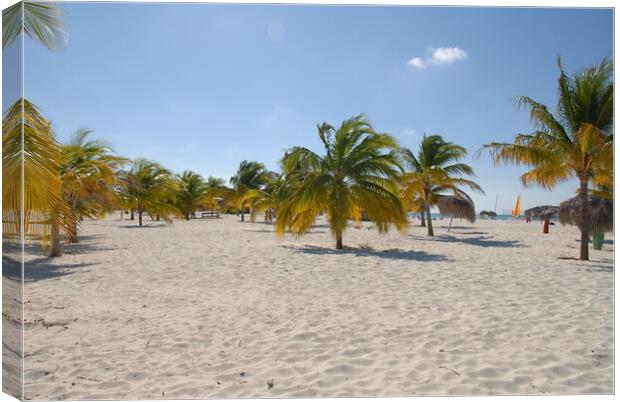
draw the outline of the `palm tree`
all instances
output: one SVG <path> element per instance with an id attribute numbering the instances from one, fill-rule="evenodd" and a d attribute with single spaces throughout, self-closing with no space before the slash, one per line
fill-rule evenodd
<path id="1" fill-rule="evenodd" d="M 398 196 L 398 179 L 400 171 L 396 151 L 398 147 L 395 139 L 387 134 L 377 133 L 363 116 L 356 116 L 343 122 L 338 129 L 324 123 L 318 127 L 318 134 L 324 146 L 325 154 L 320 155 L 304 147 L 295 147 L 288 150 L 282 161 L 284 172 L 292 176 L 297 175 L 300 182 L 278 212 L 276 227 L 278 235 L 284 235 L 286 228 L 298 235 L 305 233 L 311 228 L 317 216 L 326 212 L 331 231 L 336 239 L 336 249 L 343 249 L 343 235 L 349 218 L 359 222 L 364 214 L 375 223 L 378 230 L 385 233 L 393 223 L 398 229 L 405 230 L 408 226 L 407 214 Z"/>
<path id="2" fill-rule="evenodd" d="M 23 33 L 42 44 L 52 51 L 58 51 L 63 48 L 66 41 L 66 34 L 62 18 L 62 12 L 59 7 L 51 3 L 24 2 L 22 1 L 11 6 L 3 11 L 3 49 L 10 45 L 19 35 Z"/>
<path id="3" fill-rule="evenodd" d="M 446 141 L 439 135 L 432 135 L 428 136 L 425 134 L 419 148 L 417 156 L 407 148 L 401 149 L 401 154 L 408 168 L 407 172 L 403 174 L 402 179 L 404 199 L 407 204 L 419 208 L 421 213 L 426 213 L 428 236 L 434 236 L 433 225 L 431 215 L 431 208 L 446 191 L 470 201 L 472 199 L 460 188 L 465 185 L 475 191 L 483 192 L 479 185 L 473 181 L 466 179 L 461 176 L 475 176 L 472 167 L 458 161 L 467 155 L 467 150 L 463 147 Z"/>
<path id="4" fill-rule="evenodd" d="M 609 143 L 613 142 L 613 63 L 607 57 L 598 65 L 590 66 L 570 77 L 564 71 L 559 56 L 558 65 L 559 69 L 557 111 L 555 115 L 543 104 L 525 96 L 518 97 L 518 106 L 528 108 L 532 120 L 537 130 L 531 134 L 517 134 L 513 143 L 491 143 L 484 145 L 483 149 L 489 150 L 497 165 L 502 162 L 528 166 L 532 169 L 520 176 L 524 187 L 536 184 L 551 190 L 556 184 L 576 177 L 580 184 L 578 192 L 581 202 L 580 225 L 581 237 L 580 260 L 588 260 L 589 224 L 588 185 L 595 177 L 598 168 L 612 151 Z"/>
<path id="5" fill-rule="evenodd" d="M 226 196 L 226 203 L 230 206 L 234 207 L 241 215 L 241 221 L 244 221 L 244 216 L 247 206 L 243 199 L 245 192 L 250 189 L 260 189 L 267 183 L 269 176 L 264 164 L 258 162 L 245 160 L 241 162 L 235 175 L 230 178 L 230 183 L 233 187 L 232 191 L 229 191 Z"/>
<path id="6" fill-rule="evenodd" d="M 69 213 L 65 218 L 70 243 L 78 243 L 77 233 L 79 220 L 83 217 L 96 218 L 102 217 L 107 211 L 111 211 L 117 199 L 113 190 L 117 180 L 116 171 L 127 161 L 123 158 L 115 155 L 111 147 L 101 141 L 87 139 L 93 132 L 86 130 L 78 130 L 73 136 L 69 143 L 62 146 L 61 152 L 60 175 L 63 186 L 63 200 L 67 205 Z"/>
<path id="7" fill-rule="evenodd" d="M 176 175 L 179 182 L 179 188 L 176 197 L 176 206 L 183 215 L 186 220 L 190 220 L 190 215 L 194 213 L 196 209 L 204 205 L 207 197 L 208 188 L 201 175 L 186 169 L 182 174 Z"/>
<path id="8" fill-rule="evenodd" d="M 223 179 L 209 176 L 205 184 L 206 188 L 206 198 L 205 202 L 204 207 L 213 210 L 219 210 L 221 206 L 221 202 L 223 199 L 228 189 L 225 184 L 225 182 Z"/>
<path id="9" fill-rule="evenodd" d="M 293 181 L 288 178 L 285 174 L 280 174 L 269 180 L 264 189 L 251 189 L 246 191 L 242 198 L 242 202 L 246 205 L 252 205 L 250 218 L 253 223 L 256 217 L 257 212 L 265 212 L 265 222 L 272 221 L 276 218 L 279 210 L 291 194 Z"/>
<path id="10" fill-rule="evenodd" d="M 20 99 L 11 106 L 3 116 L 2 179 L 3 234 L 8 237 L 14 236 L 19 238 L 23 235 L 41 238 L 46 249 L 51 244 L 51 256 L 59 254 L 60 216 L 63 212 L 63 189 L 59 174 L 60 146 L 55 140 L 50 121 L 46 120 L 35 105 L 24 99 Z M 23 209 L 23 227 L 21 215 Z"/>
<path id="11" fill-rule="evenodd" d="M 156 216 L 160 216 L 168 222 L 171 222 L 170 215 L 178 213 L 178 209 L 174 205 L 175 196 L 178 186 L 178 182 L 170 172 L 159 164 L 155 162 L 144 159 L 135 159 L 129 171 L 120 173 L 122 185 L 120 190 L 122 198 L 129 207 L 137 212 L 138 216 L 139 226 L 142 226 L 142 221 L 143 213 L 147 212 L 151 217 Z"/>

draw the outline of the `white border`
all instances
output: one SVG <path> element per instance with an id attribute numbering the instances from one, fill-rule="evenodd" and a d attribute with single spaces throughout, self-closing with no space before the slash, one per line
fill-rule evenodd
<path id="1" fill-rule="evenodd" d="M 380 6 L 393 5 L 422 6 L 501 7 L 545 7 L 614 8 L 614 2 L 606 0 L 566 0 L 562 1 L 552 0 L 540 0 L 536 1 L 528 0 L 517 1 L 513 0 L 506 0 L 501 2 L 489 0 L 478 0 L 474 1 L 454 0 L 440 1 L 436 0 L 416 1 L 372 0 L 323 0 L 303 1 L 284 0 L 276 1 L 253 0 L 237 1 L 222 0 L 211 3 L 274 4 L 361 5 L 376 5 Z M 610 401 L 616 399 L 614 395 L 542 396 L 531 396 L 492 396 L 456 397 L 468 401 L 538 401 L 567 401 L 571 402 L 582 401 Z M 416 397 L 414 398 L 372 398 L 373 401 L 391 402 L 412 401 L 454 401 L 454 397 Z M 163 1 L 153 0 L 135 0 L 136 3 L 209 3 L 200 1 L 174 0 Z M 356 401 L 360 398 L 320 398 L 321 401 L 332 402 L 351 402 Z M 619 376 L 615 369 L 617 360 L 614 352 L 614 386 L 618 384 Z M 5 0 L 0 0 L 0 4 L 3 9 L 15 3 L 17 1 Z M 0 393 L 0 402 L 9 401 L 16 401 L 13 397 Z M 298 398 L 286 400 L 294 400 L 300 402 L 315 402 L 319 399 Z M 614 23 L 614 56 L 618 41 Z M 97 2 L 99 1 L 88 1 L 67 0 L 58 2 Z M 615 218 L 615 228 L 620 223 L 620 219 L 616 213 Z M 618 304 L 618 295 L 614 292 L 614 306 Z M 614 106 L 615 116 L 618 116 L 618 101 Z M 256 401 L 256 399 L 237 399 L 234 401 Z M 614 147 L 615 155 L 619 155 L 617 142 Z M 617 322 L 617 312 L 614 307 L 614 324 Z M 617 343 L 617 335 L 614 331 L 614 347 Z M 618 251 L 617 248 L 614 252 L 614 263 L 616 260 Z M 114 3 L 125 1 L 109 0 L 104 2 Z M 211 399 L 210 401 L 231 401 Z M 616 189 L 619 181 L 616 180 L 615 187 Z M 22 94 L 24 85 L 22 80 Z M 615 23 L 615 8 L 614 10 L 614 21 Z M 22 51 L 22 63 L 24 57 Z"/>

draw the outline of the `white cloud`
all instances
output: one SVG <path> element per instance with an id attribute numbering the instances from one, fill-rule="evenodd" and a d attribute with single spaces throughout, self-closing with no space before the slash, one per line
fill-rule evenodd
<path id="1" fill-rule="evenodd" d="M 458 61 L 463 60 L 467 57 L 467 52 L 457 47 L 452 47 L 450 48 L 441 48 L 431 49 L 431 60 L 433 64 L 451 64 Z"/>
<path id="2" fill-rule="evenodd" d="M 426 64 L 422 58 L 418 57 L 414 57 L 408 61 L 408 65 L 418 69 L 422 69 L 426 68 Z"/>
<path id="3" fill-rule="evenodd" d="M 464 50 L 457 47 L 448 47 L 446 48 L 430 48 L 428 52 L 429 56 L 424 59 L 420 57 L 414 57 L 408 61 L 408 65 L 417 69 L 423 69 L 431 65 L 449 65 L 467 58 L 467 52 Z"/>

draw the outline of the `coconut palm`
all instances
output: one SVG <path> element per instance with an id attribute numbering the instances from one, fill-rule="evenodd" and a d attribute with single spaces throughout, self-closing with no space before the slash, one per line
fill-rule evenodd
<path id="1" fill-rule="evenodd" d="M 209 176 L 205 182 L 206 190 L 206 199 L 204 205 L 204 207 L 210 210 L 218 210 L 222 207 L 221 203 L 228 189 L 225 184 L 225 182 L 223 179 Z"/>
<path id="2" fill-rule="evenodd" d="M 66 34 L 62 18 L 62 12 L 59 7 L 52 3 L 30 2 L 24 2 L 22 1 L 11 6 L 4 10 L 2 22 L 3 30 L 3 49 L 10 45 L 19 35 L 23 33 L 42 44 L 52 51 L 58 51 L 63 48 L 66 41 Z"/>
<path id="3" fill-rule="evenodd" d="M 138 216 L 139 226 L 142 226 L 143 213 L 148 213 L 151 217 L 156 216 L 160 216 L 167 222 L 171 222 L 171 216 L 179 211 L 174 205 L 174 201 L 178 186 L 178 182 L 170 172 L 159 164 L 155 162 L 144 159 L 135 159 L 129 171 L 120 172 L 121 180 L 120 196 L 129 207 L 137 212 Z"/>
<path id="4" fill-rule="evenodd" d="M 431 214 L 431 207 L 437 204 L 440 198 L 447 192 L 471 202 L 471 197 L 461 188 L 464 186 L 476 191 L 484 193 L 478 184 L 462 176 L 476 177 L 471 166 L 458 161 L 467 155 L 467 150 L 463 147 L 446 141 L 439 135 L 429 135 L 425 134 L 416 155 L 410 150 L 403 147 L 400 151 L 407 169 L 401 178 L 404 202 L 408 207 L 420 210 L 419 212 L 426 214 L 428 236 L 434 236 L 434 232 Z"/>
<path id="5" fill-rule="evenodd" d="M 398 196 L 399 163 L 395 151 L 398 147 L 395 139 L 387 134 L 377 133 L 363 116 L 356 116 L 345 121 L 337 129 L 326 123 L 318 126 L 318 134 L 324 146 L 325 154 L 320 155 L 304 147 L 295 147 L 288 150 L 282 161 L 283 172 L 298 177 L 299 184 L 279 210 L 276 222 L 277 233 L 283 236 L 287 228 L 295 234 L 300 235 L 310 230 L 317 216 L 325 212 L 333 235 L 336 239 L 336 249 L 343 249 L 343 235 L 349 219 L 360 222 L 364 213 L 373 222 L 380 232 L 386 232 L 391 224 L 404 231 L 408 226 L 407 214 Z"/>
<path id="6" fill-rule="evenodd" d="M 110 146 L 101 141 L 87 139 L 93 132 L 86 130 L 78 130 L 72 137 L 69 143 L 62 146 L 60 167 L 59 172 L 63 187 L 63 199 L 70 213 L 64 217 L 68 231 L 68 242 L 73 243 L 78 243 L 78 223 L 83 217 L 94 218 L 101 218 L 107 212 L 112 210 L 116 202 L 116 197 L 113 190 L 117 180 L 116 172 L 127 160 L 116 155 Z"/>
<path id="7" fill-rule="evenodd" d="M 282 206 L 291 195 L 293 187 L 293 181 L 284 174 L 280 174 L 269 180 L 264 189 L 250 189 L 245 192 L 242 200 L 245 205 L 251 205 L 251 213 L 250 218 L 253 223 L 256 218 L 256 213 L 261 212 L 265 212 L 265 222 L 270 222 L 277 217 L 278 212 Z"/>
<path id="8" fill-rule="evenodd" d="M 496 164 L 503 162 L 529 166 L 531 169 L 522 175 L 521 180 L 524 186 L 536 184 L 550 190 L 557 184 L 576 176 L 580 184 L 578 192 L 581 202 L 580 225 L 581 237 L 580 260 L 588 260 L 589 222 L 589 208 L 588 204 L 589 182 L 596 178 L 597 169 L 608 159 L 612 158 L 613 124 L 613 63 L 607 57 L 600 64 L 591 66 L 569 77 L 564 71 L 560 59 L 558 58 L 559 69 L 557 111 L 554 115 L 545 105 L 525 96 L 518 97 L 518 106 L 529 108 L 531 118 L 537 129 L 533 134 L 517 134 L 513 143 L 491 143 L 484 146 L 494 158 Z"/>
<path id="9" fill-rule="evenodd" d="M 230 178 L 230 183 L 233 187 L 232 191 L 228 191 L 225 197 L 225 202 L 228 206 L 236 209 L 241 216 L 241 221 L 244 221 L 244 217 L 247 206 L 247 202 L 243 199 L 245 192 L 251 189 L 262 189 L 270 177 L 270 173 L 266 170 L 264 164 L 258 162 L 245 160 L 241 162 L 235 175 Z"/>
<path id="10" fill-rule="evenodd" d="M 3 235 L 7 237 L 16 237 L 27 236 L 41 238 L 46 249 L 51 244 L 51 255 L 59 254 L 60 217 L 64 212 L 62 183 L 59 176 L 60 146 L 54 138 L 51 122 L 44 118 L 37 107 L 26 99 L 20 99 L 11 106 L 3 116 L 2 176 L 3 184 L 2 204 L 3 208 Z M 23 210 L 23 227 L 21 217 L 21 210 Z"/>
<path id="11" fill-rule="evenodd" d="M 196 209 L 206 204 L 208 188 L 202 176 L 194 172 L 186 170 L 182 174 L 178 174 L 177 177 L 179 184 L 176 196 L 176 206 L 183 215 L 186 220 L 189 220 L 191 215 L 195 212 Z"/>

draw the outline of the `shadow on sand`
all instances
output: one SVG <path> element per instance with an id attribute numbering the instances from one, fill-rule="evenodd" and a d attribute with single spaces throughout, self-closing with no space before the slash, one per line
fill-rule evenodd
<path id="1" fill-rule="evenodd" d="M 162 224 L 143 224 L 143 226 L 139 226 L 138 224 L 134 225 L 119 226 L 119 228 L 126 229 L 147 229 L 162 228 L 172 226 L 164 223 Z"/>
<path id="2" fill-rule="evenodd" d="M 434 237 L 414 235 L 409 235 L 416 240 L 429 241 L 435 241 L 451 243 L 461 243 L 481 247 L 529 247 L 516 240 L 494 240 L 492 236 L 481 236 L 460 238 L 450 235 L 439 235 Z"/>
<path id="3" fill-rule="evenodd" d="M 361 248 L 344 247 L 344 250 L 338 250 L 331 248 L 308 245 L 298 247 L 292 246 L 281 246 L 297 252 L 318 255 L 335 255 L 352 254 L 359 257 L 367 257 L 369 256 L 388 259 L 419 261 L 427 262 L 434 261 L 448 261 L 447 257 L 443 255 L 429 253 L 422 251 L 414 251 L 398 249 L 376 250 L 367 247 Z"/>
<path id="4" fill-rule="evenodd" d="M 61 257 L 55 258 L 48 257 L 42 249 L 37 245 L 27 244 L 24 251 L 26 258 L 24 266 L 24 281 L 29 282 L 34 282 L 63 276 L 72 274 L 74 270 L 95 265 L 95 263 L 66 263 Z M 3 242 L 2 269 L 2 276 L 14 280 L 21 280 L 21 250 L 19 245 Z M 72 245 L 63 245 L 63 254 L 78 254 L 101 251 L 117 250 L 109 248 L 103 249 L 92 243 L 80 243 Z"/>
<path id="5" fill-rule="evenodd" d="M 73 270 L 87 267 L 94 265 L 91 263 L 64 264 L 54 265 L 55 259 L 47 257 L 40 257 L 33 260 L 26 261 L 24 269 L 24 281 L 29 282 L 34 282 L 73 274 Z M 21 280 L 21 262 L 9 256 L 2 255 L 2 276 L 14 280 Z"/>

